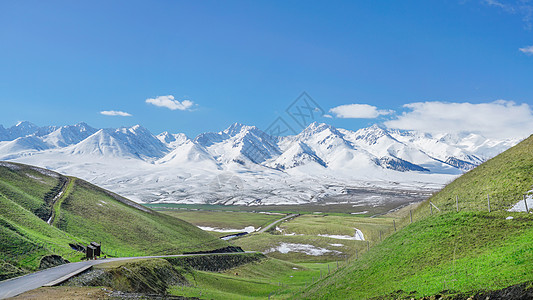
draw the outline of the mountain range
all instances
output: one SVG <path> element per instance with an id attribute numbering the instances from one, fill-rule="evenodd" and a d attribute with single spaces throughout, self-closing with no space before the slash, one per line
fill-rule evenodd
<path id="1" fill-rule="evenodd" d="M 13 160 L 45 167 L 83 178 L 140 201 L 213 202 L 228 204 L 241 204 L 260 203 L 285 203 L 295 195 L 286 195 L 279 183 L 287 187 L 292 183 L 313 192 L 295 197 L 303 201 L 314 199 L 317 193 L 328 194 L 329 186 L 366 185 L 373 181 L 379 186 L 385 182 L 409 186 L 431 184 L 434 189 L 516 144 L 519 140 L 494 140 L 472 133 L 434 135 L 420 132 L 394 130 L 376 125 L 355 131 L 337 128 L 323 123 L 312 123 L 299 134 L 291 136 L 271 136 L 256 127 L 236 123 L 221 132 L 207 132 L 190 139 L 185 134 L 164 132 L 156 135 L 139 125 L 131 127 L 96 129 L 83 122 L 75 125 L 39 127 L 29 122 L 20 122 L 9 128 L 0 127 L 0 160 Z M 224 178 L 238 177 L 244 188 L 220 188 L 220 175 Z M 211 194 L 201 187 L 214 185 L 218 187 Z M 142 182 L 148 193 L 136 186 Z"/>

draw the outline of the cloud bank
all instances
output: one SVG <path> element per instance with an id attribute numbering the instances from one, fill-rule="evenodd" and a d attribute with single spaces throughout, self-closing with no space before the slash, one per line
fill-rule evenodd
<path id="1" fill-rule="evenodd" d="M 390 128 L 406 130 L 418 130 L 423 132 L 436 133 L 450 133 L 471 132 L 478 133 L 488 138 L 525 138 L 533 133 L 533 113 L 531 108 L 527 103 L 518 104 L 512 101 L 500 100 L 494 102 L 475 104 L 470 103 L 426 102 L 420 102 L 407 104 L 403 106 L 410 110 L 397 117 L 396 119 L 385 122 L 385 125 Z"/>
<path id="2" fill-rule="evenodd" d="M 107 111 L 101 111 L 100 114 L 108 116 L 120 116 L 125 117 L 132 116 L 132 115 L 126 112 L 120 111 L 111 110 Z"/>
<path id="3" fill-rule="evenodd" d="M 346 104 L 348 105 L 343 105 L 335 107 L 328 111 L 333 114 L 338 118 L 376 118 L 381 115 L 391 114 L 394 111 L 386 110 L 379 110 L 374 106 L 366 104 Z"/>
<path id="4" fill-rule="evenodd" d="M 150 98 L 146 99 L 146 103 L 154 105 L 159 107 L 163 107 L 167 108 L 171 110 L 182 110 L 180 111 L 190 110 L 194 104 L 192 101 L 188 100 L 184 100 L 181 102 L 175 99 L 173 95 L 168 95 L 166 96 L 159 96 L 155 98 Z"/>

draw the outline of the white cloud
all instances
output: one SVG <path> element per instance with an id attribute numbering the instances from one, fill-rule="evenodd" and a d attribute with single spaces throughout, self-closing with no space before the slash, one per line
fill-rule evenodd
<path id="1" fill-rule="evenodd" d="M 483 0 L 487 5 L 499 8 L 508 13 L 520 15 L 525 24 L 525 28 L 529 30 L 532 28 L 533 14 L 533 6 L 529 0 L 507 0 L 503 1 L 497 0 Z"/>
<path id="2" fill-rule="evenodd" d="M 385 122 L 386 127 L 408 130 L 415 130 L 432 133 L 447 133 L 470 132 L 478 133 L 490 138 L 523 138 L 533 134 L 533 113 L 530 106 L 526 103 L 518 104 L 512 101 L 500 100 L 494 102 L 475 104 L 469 103 L 423 102 L 411 103 L 403 106 L 410 110 L 397 117 L 396 119 Z"/>
<path id="3" fill-rule="evenodd" d="M 509 6 L 507 6 L 500 2 L 495 0 L 485 0 L 485 4 L 486 3 L 489 5 L 498 7 L 506 9 Z"/>
<path id="4" fill-rule="evenodd" d="M 159 96 L 155 98 L 150 98 L 146 100 L 146 103 L 152 104 L 159 107 L 163 107 L 167 108 L 171 110 L 189 110 L 194 104 L 192 101 L 188 100 L 184 100 L 181 102 L 177 100 L 175 100 L 174 96 L 170 95 L 166 95 L 168 96 Z"/>
<path id="5" fill-rule="evenodd" d="M 132 115 L 126 112 L 121 111 L 117 111 L 111 110 L 109 111 L 101 111 L 100 114 L 108 116 L 121 116 L 123 117 L 132 116 Z"/>
<path id="6" fill-rule="evenodd" d="M 386 110 L 378 110 L 377 107 L 366 104 L 346 104 L 348 105 L 343 105 L 335 107 L 329 110 L 329 112 L 334 114 L 338 118 L 376 118 L 381 115 L 391 114 L 394 111 Z"/>
<path id="7" fill-rule="evenodd" d="M 533 55 L 533 45 L 531 46 L 527 46 L 523 48 L 519 48 L 519 52 L 520 51 L 528 55 Z"/>

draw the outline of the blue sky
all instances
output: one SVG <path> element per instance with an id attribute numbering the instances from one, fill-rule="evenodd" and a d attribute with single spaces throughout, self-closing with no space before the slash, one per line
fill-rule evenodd
<path id="1" fill-rule="evenodd" d="M 280 118 L 297 132 L 301 126 L 286 110 L 305 90 L 319 108 L 308 121 L 325 122 L 341 128 L 356 129 L 376 123 L 403 129 L 458 131 L 464 129 L 489 134 L 496 130 L 498 136 L 533 133 L 533 15 L 533 1 L 460 0 L 422 1 L 72 1 L 0 1 L 0 124 L 8 127 L 24 119 L 40 125 L 65 125 L 84 121 L 97 128 L 142 125 L 154 133 L 163 131 L 180 132 L 193 136 L 201 132 L 222 130 L 234 122 L 255 125 L 264 129 Z M 115 117 L 111 111 L 124 112 Z"/>

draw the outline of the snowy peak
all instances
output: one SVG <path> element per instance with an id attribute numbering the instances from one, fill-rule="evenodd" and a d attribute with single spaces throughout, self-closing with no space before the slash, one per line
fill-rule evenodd
<path id="1" fill-rule="evenodd" d="M 322 123 L 314 122 L 310 124 L 298 135 L 303 136 L 301 137 L 311 136 L 324 132 L 328 132 L 326 133 L 330 134 L 338 136 L 342 136 L 342 133 L 337 130 L 338 129 L 333 126 L 328 124 Z"/>
<path id="2" fill-rule="evenodd" d="M 325 168 L 334 172 L 352 172 L 352 170 L 391 170 L 404 172 L 409 171 L 457 175 L 478 165 L 487 159 L 516 144 L 519 141 L 505 140 L 491 140 L 474 133 L 446 134 L 434 135 L 411 131 L 392 130 L 376 125 L 355 131 L 340 129 L 324 123 L 312 123 L 297 135 L 282 137 L 272 137 L 256 127 L 235 123 L 220 132 L 201 133 L 192 141 L 185 134 L 164 132 L 156 136 L 140 125 L 129 127 L 102 129 L 98 130 L 84 123 L 59 127 L 53 126 L 39 127 L 29 122 L 21 122 L 7 129 L 0 125 L 0 159 L 11 159 L 24 156 L 32 156 L 42 152 L 66 155 L 85 155 L 98 156 L 105 159 L 124 158 L 135 159 L 159 165 L 182 165 L 211 169 L 231 169 L 243 167 L 258 170 L 262 168 L 284 170 L 300 167 L 309 164 L 312 170 L 319 172 Z"/>
<path id="3" fill-rule="evenodd" d="M 212 156 L 208 153 L 206 149 L 192 141 L 188 140 L 183 143 L 179 145 L 169 153 L 156 162 L 159 164 L 178 165 L 186 165 L 192 163 L 201 164 L 205 167 L 213 169 L 213 168 L 217 169 L 218 168 L 215 161 Z"/>
<path id="4" fill-rule="evenodd" d="M 243 165 L 248 163 L 259 164 L 273 157 L 280 155 L 281 153 L 277 144 L 277 140 L 254 126 L 247 126 L 239 123 L 235 123 L 223 131 L 216 133 L 207 133 L 201 134 L 193 141 L 206 148 L 219 162 L 224 163 L 234 162 Z"/>
<path id="5" fill-rule="evenodd" d="M 114 129 L 101 129 L 74 146 L 70 151 L 73 154 L 85 154 L 102 156 L 107 157 L 124 157 L 137 158 L 147 160 L 163 157 L 168 150 L 167 147 L 147 130 L 138 125 L 129 128 L 125 127 Z"/>
<path id="6" fill-rule="evenodd" d="M 247 126 L 240 123 L 235 123 L 231 125 L 228 128 L 221 132 L 231 137 L 232 136 L 234 136 L 244 131 L 244 132 L 254 130 L 258 128 L 254 126 Z"/>
<path id="7" fill-rule="evenodd" d="M 78 143 L 95 133 L 97 130 L 91 127 L 85 123 L 77 123 L 79 124 L 63 126 L 55 130 L 43 137 L 43 141 L 48 144 L 55 147 L 64 147 Z"/>
<path id="8" fill-rule="evenodd" d="M 288 169 L 304 165 L 311 163 L 315 163 L 325 168 L 327 167 L 327 164 L 319 157 L 317 155 L 313 149 L 312 149 L 306 144 L 300 141 L 294 143 L 285 151 L 278 157 L 273 161 L 268 163 L 267 165 L 274 168 L 282 170 Z"/>
<path id="9" fill-rule="evenodd" d="M 388 138 L 393 140 L 396 141 L 389 133 L 388 131 L 382 128 L 377 125 L 373 125 L 370 127 L 361 129 L 355 132 L 355 140 L 358 140 L 363 142 L 369 145 L 375 145 L 378 141 L 379 140 L 383 138 Z"/>
<path id="10" fill-rule="evenodd" d="M 186 135 L 182 133 L 172 134 L 167 131 L 157 134 L 156 138 L 168 147 L 172 149 L 176 148 L 177 146 L 181 145 L 186 142 L 190 140 L 189 139 Z"/>
<path id="11" fill-rule="evenodd" d="M 7 129 L 7 140 L 13 140 L 20 137 L 23 137 L 34 134 L 39 128 L 38 126 L 34 124 L 27 121 L 21 121 L 23 122 L 19 122 L 15 125 Z"/>

